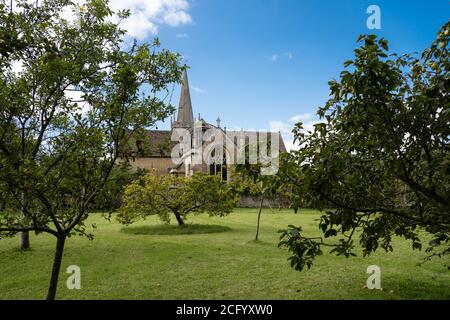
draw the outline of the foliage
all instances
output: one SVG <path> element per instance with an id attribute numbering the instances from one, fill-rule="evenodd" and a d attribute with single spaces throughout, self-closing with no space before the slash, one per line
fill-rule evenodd
<path id="1" fill-rule="evenodd" d="M 206 212 L 211 216 L 223 216 L 229 214 L 237 204 L 238 199 L 234 192 L 229 188 L 227 184 L 221 181 L 220 177 L 199 173 L 189 177 L 181 177 L 169 175 L 156 176 L 152 174 L 144 176 L 126 187 L 124 194 L 123 204 L 117 217 L 120 223 L 128 225 L 152 215 L 158 215 L 163 222 L 170 222 L 170 213 L 174 214 L 179 225 L 183 225 L 187 215 L 192 213 L 197 214 Z"/>
<path id="2" fill-rule="evenodd" d="M 450 89 L 448 49 L 450 22 L 442 27 L 430 48 L 424 51 L 420 59 L 410 55 L 388 55 L 388 42 L 373 35 L 359 37 L 360 47 L 355 50 L 355 58 L 344 63 L 346 70 L 341 73 L 339 81 L 329 81 L 331 99 L 317 111 L 323 122 L 316 125 L 312 133 L 304 133 L 301 122 L 294 129 L 295 139 L 301 143 L 300 150 L 293 153 L 288 175 L 300 192 L 295 206 L 309 206 L 322 210 L 334 208 L 325 212 L 320 222 L 323 238 L 309 238 L 305 236 L 300 228 L 291 227 L 281 232 L 281 245 L 289 248 L 296 268 L 300 270 L 311 265 L 312 259 L 321 252 L 319 248 L 324 245 L 333 245 L 335 254 L 353 256 L 355 230 L 360 228 L 359 242 L 366 256 L 381 248 L 388 251 L 393 251 L 392 238 L 398 236 L 411 240 L 413 249 L 422 249 L 422 243 L 418 231 L 423 229 L 434 236 L 428 244 L 429 257 L 435 255 L 440 256 L 450 253 L 450 155 L 449 148 L 450 126 Z M 339 236 L 339 242 L 325 243 L 324 238 L 331 238 Z"/>
<path id="3" fill-rule="evenodd" d="M 120 208 L 122 203 L 123 193 L 125 186 L 131 183 L 135 180 L 149 173 L 148 170 L 139 168 L 135 171 L 130 167 L 128 162 L 123 162 L 114 166 L 112 170 L 108 181 L 93 201 L 92 207 L 96 210 L 112 213 L 114 211 Z"/>
<path id="4" fill-rule="evenodd" d="M 238 193 L 241 195 L 256 197 L 260 197 L 262 196 L 266 199 L 276 200 L 284 204 L 289 207 L 292 202 L 293 197 L 295 197 L 293 191 L 295 187 L 288 179 L 283 171 L 278 171 L 278 173 L 274 175 L 262 175 L 261 170 L 262 164 L 259 162 L 255 164 L 249 164 L 248 162 L 244 164 L 238 164 L 234 166 L 232 175 L 233 177 L 230 183 L 231 187 Z M 290 157 L 289 153 L 282 153 L 280 156 L 280 167 L 286 167 L 290 162 L 286 161 Z"/>
<path id="5" fill-rule="evenodd" d="M 51 0 L 36 4 L 17 0 L 17 10 L 11 10 L 5 3 L 0 5 L 0 187 L 8 196 L 8 208 L 0 212 L 0 236 L 14 236 L 17 232 L 28 231 L 50 233 L 58 239 L 48 297 L 54 299 L 65 239 L 73 234 L 88 235 L 84 223 L 97 197 L 111 181 L 113 169 L 120 152 L 125 152 L 129 145 L 127 141 L 130 134 L 152 126 L 173 111 L 173 107 L 166 101 L 159 98 L 160 94 L 168 91 L 172 83 L 180 81 L 182 69 L 179 65 L 180 56 L 159 48 L 159 40 L 150 45 L 133 43 L 129 48 L 123 42 L 124 32 L 112 18 L 113 14 L 105 0 L 90 0 L 82 7 L 67 0 Z M 63 19 L 63 10 L 74 10 L 79 12 L 76 23 Z M 119 21 L 127 18 L 129 11 L 116 12 Z M 20 72 L 13 72 L 14 63 L 23 64 Z M 23 216 L 16 213 L 18 208 L 22 210 Z"/>
<path id="6" fill-rule="evenodd" d="M 276 200 L 280 203 L 289 204 L 294 196 L 292 190 L 296 188 L 291 184 L 286 175 L 279 171 L 275 174 L 271 175 L 264 175 L 262 172 L 263 165 L 260 160 L 256 164 L 251 164 L 247 161 L 243 164 L 237 164 L 234 169 L 234 176 L 231 185 L 240 195 L 248 195 L 260 198 L 260 203 L 257 221 L 255 241 L 258 241 L 259 235 L 261 214 L 264 200 Z M 280 154 L 280 166 L 284 166 L 285 159 L 288 157 L 288 154 Z M 247 144 L 245 152 L 248 153 L 249 147 Z"/>

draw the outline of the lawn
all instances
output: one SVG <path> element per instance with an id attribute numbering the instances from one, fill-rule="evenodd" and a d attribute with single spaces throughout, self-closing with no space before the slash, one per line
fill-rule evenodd
<path id="1" fill-rule="evenodd" d="M 287 251 L 277 248 L 278 238 L 277 231 L 289 224 L 301 225 L 310 235 L 317 235 L 319 213 L 306 210 L 297 215 L 288 210 L 278 211 L 264 210 L 261 220 L 260 242 L 253 242 L 257 211 L 252 209 L 238 209 L 226 218 L 211 218 L 206 215 L 190 217 L 187 222 L 194 225 L 183 230 L 174 225 L 163 225 L 158 219 L 154 218 L 124 228 L 113 219 L 109 222 L 96 213 L 88 220 L 88 224 L 97 224 L 94 241 L 74 236 L 67 240 L 57 295 L 57 299 L 450 299 L 450 273 L 448 260 L 439 259 L 417 266 L 426 253 L 411 250 L 410 243 L 396 238 L 393 253 L 379 252 L 364 259 L 359 252 L 358 257 L 348 259 L 326 254 L 318 258 L 310 271 L 298 272 L 289 267 Z M 32 251 L 23 252 L 17 250 L 18 238 L 0 240 L 0 299 L 40 299 L 45 298 L 51 268 L 55 239 L 48 235 L 31 236 Z M 380 266 L 383 291 L 364 288 L 367 279 L 366 268 L 374 264 Z M 78 265 L 81 269 L 81 290 L 70 290 L 66 288 L 66 268 L 70 265 Z"/>

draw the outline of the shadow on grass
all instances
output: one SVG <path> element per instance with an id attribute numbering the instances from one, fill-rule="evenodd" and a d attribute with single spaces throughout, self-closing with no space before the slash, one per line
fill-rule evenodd
<path id="1" fill-rule="evenodd" d="M 17 247 L 10 248 L 3 250 L 5 251 L 0 251 L 0 255 L 1 253 L 16 254 L 20 254 L 24 255 L 33 253 L 35 248 L 31 247 L 27 249 L 20 249 L 17 245 Z"/>
<path id="2" fill-rule="evenodd" d="M 266 241 L 260 239 L 258 240 L 253 239 L 253 240 L 248 241 L 247 244 L 251 245 L 268 246 L 273 246 L 274 244 L 270 242 L 266 242 Z"/>
<path id="3" fill-rule="evenodd" d="M 213 225 L 185 224 L 187 225 L 182 226 L 174 225 L 163 225 L 149 226 L 127 227 L 123 227 L 120 231 L 127 234 L 140 235 L 174 235 L 197 234 L 205 234 L 226 232 L 233 230 L 227 226 Z"/>

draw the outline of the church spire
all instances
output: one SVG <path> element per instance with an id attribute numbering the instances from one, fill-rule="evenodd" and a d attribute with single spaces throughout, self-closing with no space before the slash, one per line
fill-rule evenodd
<path id="1" fill-rule="evenodd" d="M 183 72 L 183 81 L 180 98 L 177 117 L 176 125 L 179 127 L 191 127 L 194 122 L 193 112 L 192 107 L 188 80 L 186 68 Z"/>

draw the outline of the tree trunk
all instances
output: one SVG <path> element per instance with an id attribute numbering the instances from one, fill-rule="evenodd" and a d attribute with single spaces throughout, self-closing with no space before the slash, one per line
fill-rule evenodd
<path id="1" fill-rule="evenodd" d="M 28 231 L 25 231 L 20 233 L 20 249 L 22 250 L 26 250 L 30 248 L 29 233 Z M 25 203 L 26 199 L 25 194 L 23 191 L 21 194 L 21 202 L 22 200 L 21 209 L 21 218 L 24 219 L 25 217 Z"/>
<path id="2" fill-rule="evenodd" d="M 275 213 L 274 208 L 273 210 L 272 206 L 270 202 L 270 199 L 268 202 L 269 209 L 270 208 L 272 213 Z"/>
<path id="3" fill-rule="evenodd" d="M 182 220 L 181 216 L 178 211 L 173 211 L 174 214 L 179 225 L 179 226 L 183 226 L 184 225 L 184 221 Z"/>
<path id="4" fill-rule="evenodd" d="M 264 199 L 264 196 L 261 196 L 261 200 L 259 209 L 257 223 L 256 234 L 255 241 L 258 241 L 259 234 L 260 220 L 261 213 Z"/>
<path id="5" fill-rule="evenodd" d="M 55 252 L 53 264 L 51 277 L 47 296 L 47 300 L 55 300 L 58 281 L 61 265 L 63 254 L 66 237 L 66 235 L 61 236 L 60 234 L 57 238 L 57 242 Z"/>
<path id="6" fill-rule="evenodd" d="M 28 231 L 25 231 L 20 233 L 20 249 L 22 250 L 26 250 L 30 248 L 29 233 Z"/>

